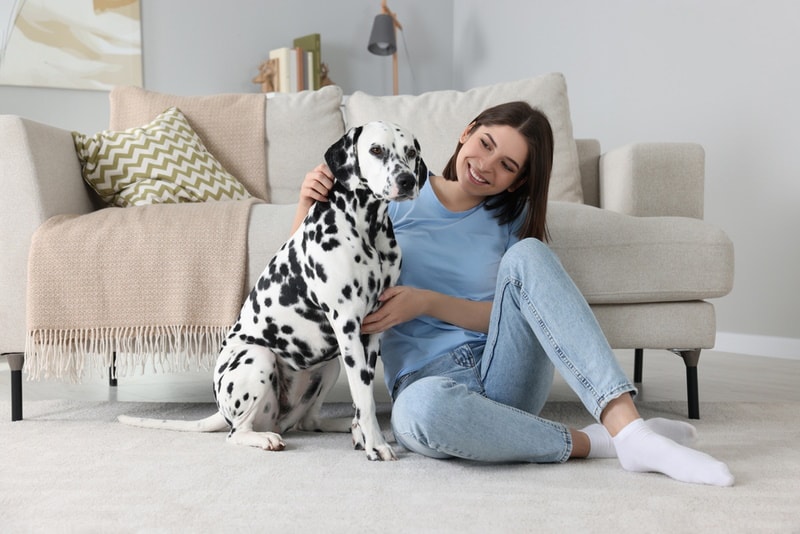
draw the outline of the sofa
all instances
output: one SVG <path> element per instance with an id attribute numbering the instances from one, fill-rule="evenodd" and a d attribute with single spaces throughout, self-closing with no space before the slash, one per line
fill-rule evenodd
<path id="1" fill-rule="evenodd" d="M 417 134 L 427 166 L 437 174 L 443 168 L 462 129 L 485 107 L 510 100 L 526 100 L 546 113 L 554 129 L 555 155 L 547 218 L 550 245 L 588 302 L 613 349 L 635 350 L 634 382 L 641 382 L 644 349 L 665 349 L 678 354 L 686 365 L 688 417 L 699 418 L 697 369 L 700 351 L 714 346 L 716 329 L 713 300 L 731 292 L 733 281 L 733 245 L 723 230 L 703 221 L 704 185 L 704 149 L 695 143 L 642 141 L 603 152 L 597 139 L 574 139 L 565 76 L 549 74 L 462 91 L 444 90 L 415 95 L 374 96 L 359 92 L 344 96 L 337 86 L 290 94 L 170 95 L 133 87 L 118 87 L 110 92 L 110 126 L 106 132 L 83 132 L 83 146 L 72 132 L 16 116 L 0 115 L 0 179 L 5 193 L 0 196 L 0 352 L 7 355 L 12 374 L 12 419 L 22 419 L 22 372 L 30 379 L 80 380 L 86 373 L 111 368 L 113 378 L 134 372 L 208 370 L 215 360 L 218 342 L 236 318 L 238 307 L 268 260 L 288 236 L 304 174 L 321 162 L 325 149 L 352 126 L 379 119 L 399 123 Z M 221 194 L 221 198 L 156 198 L 119 208 L 89 176 L 93 170 L 79 150 L 108 134 L 140 130 L 171 108 L 179 109 L 204 153 L 244 195 Z M 190 264 L 185 271 L 171 267 L 190 255 L 212 264 Z M 124 270 L 118 281 L 104 285 L 95 281 L 114 269 Z M 185 298 L 182 309 L 165 319 L 159 314 Z M 118 300 L 124 305 L 138 304 L 137 310 L 115 316 Z M 182 321 L 185 309 L 214 317 Z M 166 285 L 192 279 L 191 288 L 168 289 Z M 90 322 L 81 330 L 71 324 L 76 317 Z"/>

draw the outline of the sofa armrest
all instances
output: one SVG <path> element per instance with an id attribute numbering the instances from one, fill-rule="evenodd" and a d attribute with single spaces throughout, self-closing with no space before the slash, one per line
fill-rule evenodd
<path id="1" fill-rule="evenodd" d="M 83 214 L 92 211 L 93 205 L 87 189 L 84 185 L 70 132 L 16 116 L 0 115 L 0 186 L 3 192 L 0 196 L 0 304 L 0 352 L 20 351 L 24 348 L 25 332 L 25 291 L 27 275 L 27 259 L 32 235 L 41 223 L 53 215 L 65 213 Z"/>
<path id="2" fill-rule="evenodd" d="M 702 146 L 694 143 L 636 143 L 617 148 L 601 156 L 600 163 L 600 206 L 606 209 L 634 216 L 682 216 L 703 219 L 705 154 Z"/>

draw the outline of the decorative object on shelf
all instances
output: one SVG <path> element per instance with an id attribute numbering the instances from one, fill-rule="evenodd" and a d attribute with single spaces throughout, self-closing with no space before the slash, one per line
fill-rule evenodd
<path id="1" fill-rule="evenodd" d="M 372 54 L 384 56 L 393 55 L 393 89 L 394 95 L 399 95 L 397 47 L 396 30 L 402 30 L 402 26 L 397 19 L 396 14 L 389 9 L 386 0 L 382 0 L 382 12 L 375 17 L 368 45 L 368 49 Z"/>
<path id="2" fill-rule="evenodd" d="M 329 66 L 325 63 L 321 63 L 320 70 L 320 87 L 328 86 L 331 85 L 335 85 L 335 83 L 329 76 Z"/>
<path id="3" fill-rule="evenodd" d="M 267 93 L 276 91 L 277 87 L 277 78 L 278 67 L 276 59 L 267 59 L 259 67 L 259 74 L 251 80 L 254 83 L 260 84 L 262 92 Z"/>

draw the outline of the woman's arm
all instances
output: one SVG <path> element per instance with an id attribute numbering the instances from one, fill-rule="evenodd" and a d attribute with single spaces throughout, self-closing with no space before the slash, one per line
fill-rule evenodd
<path id="1" fill-rule="evenodd" d="M 306 175 L 302 184 L 297 209 L 291 230 L 290 235 L 294 233 L 299 227 L 302 222 L 315 202 L 327 202 L 327 197 L 330 190 L 333 185 L 333 175 L 328 166 L 323 163 L 316 167 Z"/>
<path id="2" fill-rule="evenodd" d="M 362 326 L 362 333 L 373 334 L 382 332 L 396 325 L 412 319 L 420 315 L 429 315 L 447 323 L 478 332 L 488 332 L 492 302 L 476 302 L 446 295 L 429 290 L 425 290 L 406 286 L 396 286 L 386 290 L 380 297 L 381 307 L 363 319 Z"/>

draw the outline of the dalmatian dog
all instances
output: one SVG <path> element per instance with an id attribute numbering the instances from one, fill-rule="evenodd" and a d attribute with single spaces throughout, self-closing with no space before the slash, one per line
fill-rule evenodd
<path id="1" fill-rule="evenodd" d="M 120 416 L 119 421 L 130 425 L 186 431 L 229 431 L 227 442 L 276 451 L 285 447 L 281 434 L 293 428 L 300 430 L 350 432 L 356 449 L 363 448 L 369 460 L 392 460 L 396 458 L 391 446 L 387 444 L 378 425 L 373 390 L 376 363 L 379 356 L 379 336 L 360 333 L 362 319 L 378 307 L 378 296 L 396 283 L 402 258 L 387 214 L 388 202 L 415 198 L 428 175 L 414 135 L 389 122 L 372 122 L 352 129 L 328 149 L 324 157 L 335 178 L 327 202 L 316 202 L 298 229 L 272 258 L 244 303 L 237 320 L 224 341 L 212 377 L 218 412 L 200 421 L 168 421 Z M 353 419 L 324 419 L 319 416 L 322 403 L 338 377 L 342 356 L 355 410 Z"/>

